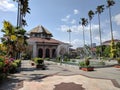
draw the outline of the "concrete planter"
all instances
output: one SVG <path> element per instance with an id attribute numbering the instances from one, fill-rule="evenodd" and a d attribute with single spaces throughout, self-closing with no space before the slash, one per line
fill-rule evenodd
<path id="1" fill-rule="evenodd" d="M 94 67 L 81 67 L 78 69 L 85 71 L 94 71 Z"/>
<path id="2" fill-rule="evenodd" d="M 115 65 L 114 67 L 116 68 L 120 68 L 120 65 Z"/>
<path id="3" fill-rule="evenodd" d="M 39 69 L 45 70 L 45 65 L 43 64 L 39 65 L 36 65 L 36 68 Z"/>

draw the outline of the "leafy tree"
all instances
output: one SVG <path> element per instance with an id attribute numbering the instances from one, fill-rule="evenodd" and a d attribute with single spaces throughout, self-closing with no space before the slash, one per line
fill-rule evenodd
<path id="1" fill-rule="evenodd" d="M 3 45 L 7 47 L 7 55 L 13 57 L 13 55 L 15 48 L 15 42 L 12 37 L 12 36 L 16 37 L 15 34 L 15 29 L 11 24 L 10 22 L 4 21 L 3 24 L 3 29 L 1 31 L 4 33 L 4 37 L 0 40 L 2 40 Z"/>
<path id="2" fill-rule="evenodd" d="M 110 57 L 110 46 L 106 46 L 104 49 L 103 53 L 104 57 Z"/>
<path id="3" fill-rule="evenodd" d="M 120 42 L 117 42 L 116 44 L 116 48 L 117 56 L 120 57 Z"/>
<path id="4" fill-rule="evenodd" d="M 26 41 L 27 37 L 26 38 L 25 33 L 26 31 L 24 29 L 20 28 L 15 29 L 17 28 L 13 26 L 10 22 L 6 21 L 4 21 L 3 24 L 3 29 L 1 30 L 4 34 L 3 38 L 1 38 L 1 40 L 3 44 L 7 49 L 6 48 L 7 54 L 7 56 L 14 57 L 16 57 L 16 54 L 23 52 L 23 50 L 24 50 L 26 45 Z"/>

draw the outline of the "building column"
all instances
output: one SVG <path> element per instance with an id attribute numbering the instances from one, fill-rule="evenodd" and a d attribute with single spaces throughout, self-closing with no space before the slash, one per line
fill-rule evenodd
<path id="1" fill-rule="evenodd" d="M 46 50 L 44 46 L 43 46 L 42 50 L 43 48 L 43 54 L 42 58 L 45 58 L 46 52 Z"/>
<path id="2" fill-rule="evenodd" d="M 52 49 L 48 49 L 50 50 L 50 58 L 52 58 Z"/>
<path id="3" fill-rule="evenodd" d="M 33 58 L 36 57 L 37 57 L 37 47 L 35 42 L 33 45 Z"/>

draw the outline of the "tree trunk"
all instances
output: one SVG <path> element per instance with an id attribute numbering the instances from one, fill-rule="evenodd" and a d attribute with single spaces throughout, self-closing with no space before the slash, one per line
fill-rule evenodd
<path id="1" fill-rule="evenodd" d="M 111 8 L 109 6 L 109 12 L 110 22 L 111 34 L 111 41 L 113 38 L 113 31 L 112 26 L 111 15 Z"/>
<path id="2" fill-rule="evenodd" d="M 90 39 L 91 49 L 92 47 L 92 37 L 91 26 L 91 19 L 90 22 Z"/>
<path id="3" fill-rule="evenodd" d="M 99 29 L 100 41 L 100 58 L 102 55 L 102 43 L 101 34 L 100 21 L 100 14 L 98 12 L 98 17 L 99 25 Z"/>
<path id="4" fill-rule="evenodd" d="M 85 47 L 85 38 L 84 29 L 84 25 L 83 28 L 83 43 Z"/>

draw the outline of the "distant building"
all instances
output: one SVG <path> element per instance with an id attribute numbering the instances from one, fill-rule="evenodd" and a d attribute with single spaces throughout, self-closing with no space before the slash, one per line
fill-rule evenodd
<path id="1" fill-rule="evenodd" d="M 96 43 L 92 43 L 92 47 L 96 47 Z"/>
<path id="2" fill-rule="evenodd" d="M 110 45 L 111 44 L 111 40 L 108 40 L 104 42 L 103 41 L 102 45 Z M 115 43 L 120 42 L 120 40 L 116 39 L 114 39 L 114 43 L 117 44 Z"/>
<path id="3" fill-rule="evenodd" d="M 31 30 L 30 29 L 29 36 L 30 36 L 28 40 L 27 41 L 29 45 L 29 49 L 31 52 L 32 57 L 35 58 L 33 57 L 48 58 L 53 58 L 61 54 L 61 51 L 63 55 L 64 53 L 68 52 L 69 44 L 62 42 L 58 40 L 51 38 L 53 37 L 52 33 L 48 31 L 45 27 L 41 26 L 38 26 L 36 27 Z"/>

